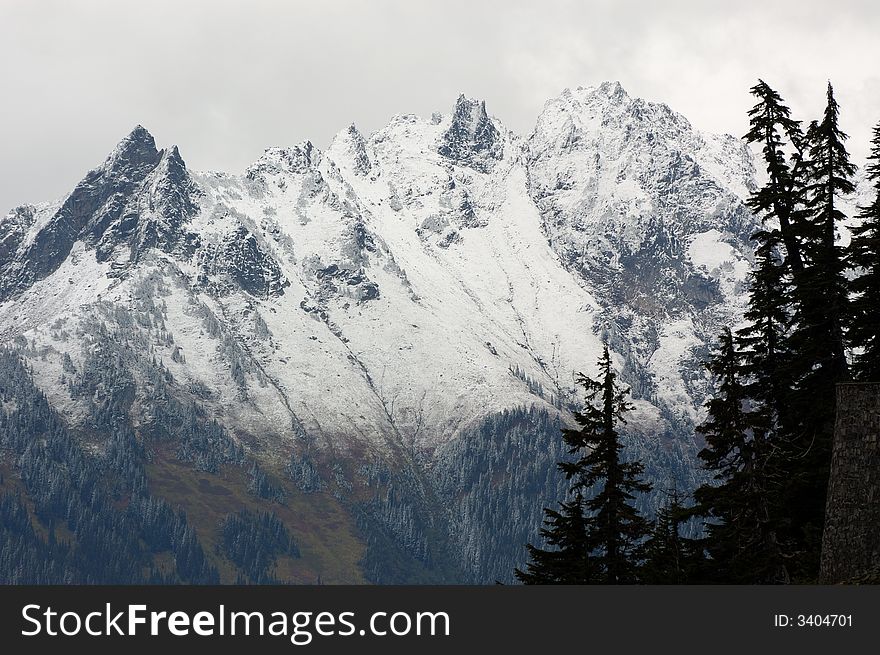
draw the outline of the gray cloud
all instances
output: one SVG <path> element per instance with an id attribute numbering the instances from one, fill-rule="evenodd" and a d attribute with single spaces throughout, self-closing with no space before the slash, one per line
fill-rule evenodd
<path id="1" fill-rule="evenodd" d="M 4 0 L 0 5 L 0 210 L 65 194 L 135 123 L 143 123 L 163 146 L 177 143 L 191 168 L 240 171 L 268 145 L 285 145 L 308 139 L 324 147 L 335 132 L 354 121 L 366 132 L 380 128 L 394 113 L 449 111 L 459 91 L 486 99 L 489 110 L 518 132 L 528 133 L 545 101 L 565 88 L 618 78 L 632 95 L 663 101 L 690 118 L 699 128 L 743 134 L 751 99 L 746 90 L 759 75 L 775 85 L 802 118 L 821 112 L 826 78 L 834 81 L 854 154 L 863 157 L 871 125 L 880 120 L 880 40 L 876 38 L 880 6 L 874 1 L 726 1 L 487 1 L 463 0 L 342 2 L 222 1 L 66 1 Z"/>

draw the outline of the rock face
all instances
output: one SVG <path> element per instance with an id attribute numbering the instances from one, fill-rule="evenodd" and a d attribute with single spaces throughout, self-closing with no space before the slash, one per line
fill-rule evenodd
<path id="1" fill-rule="evenodd" d="M 866 576 L 873 576 L 875 580 L 880 572 L 880 383 L 845 383 L 837 386 L 837 414 L 822 549 L 820 581 L 826 584 L 857 581 Z"/>
<path id="2" fill-rule="evenodd" d="M 0 262 L 0 298 L 7 299 L 26 291 L 32 284 L 48 277 L 65 262 L 77 241 L 93 251 L 98 262 L 110 260 L 118 249 L 124 249 L 126 258 L 135 261 L 142 250 L 156 248 L 169 252 L 189 239 L 195 241 L 196 235 L 185 235 L 182 230 L 187 218 L 197 210 L 197 192 L 176 147 L 168 151 L 157 151 L 153 137 L 142 126 L 138 126 L 121 141 L 101 166 L 89 172 L 54 213 L 37 222 L 32 209 L 22 208 L 13 211 L 13 215 L 29 218 L 29 239 L 21 232 L 22 220 L 4 220 L 0 227 L 3 233 L 2 242 L 11 246 L 14 239 L 17 246 L 14 253 L 10 248 Z"/>
<path id="3" fill-rule="evenodd" d="M 747 244 L 756 222 L 742 202 L 754 185 L 754 167 L 746 150 L 730 136 L 703 135 L 666 106 L 631 98 L 618 83 L 605 83 L 596 88 L 569 90 L 547 103 L 526 146 L 530 195 L 541 213 L 544 232 L 564 265 L 588 283 L 602 303 L 602 321 L 616 350 L 626 359 L 625 378 L 638 390 L 669 409 L 680 421 L 693 422 L 707 390 L 705 376 L 693 360 L 705 358 L 703 347 L 717 336 L 718 330 L 743 296 L 751 252 Z"/>
<path id="4" fill-rule="evenodd" d="M 506 581 L 525 556 L 523 544 L 536 539 L 542 509 L 563 489 L 553 463 L 562 456 L 558 431 L 581 401 L 574 373 L 591 373 L 606 339 L 635 400 L 625 444 L 641 460 L 658 488 L 690 488 L 697 480 L 695 427 L 710 383 L 701 363 L 721 326 L 739 322 L 752 249 L 747 237 L 757 224 L 742 202 L 754 184 L 750 152 L 734 138 L 701 133 L 667 106 L 632 98 L 616 83 L 566 91 L 547 103 L 531 135 L 516 136 L 479 101 L 460 96 L 449 114 L 399 115 L 368 138 L 349 126 L 322 152 L 310 142 L 268 150 L 241 175 L 190 172 L 176 147 L 159 151 L 149 133 L 139 126 L 60 203 L 19 207 L 0 220 L 0 332 L 63 421 L 100 452 L 103 435 L 90 421 L 92 396 L 72 393 L 66 379 L 109 367 L 127 379 L 125 410 L 112 415 L 144 435 L 169 406 L 197 407 L 260 465 L 311 492 L 346 502 L 365 543 L 362 571 L 375 581 Z M 201 452 L 196 462 L 217 459 Z"/>
<path id="5" fill-rule="evenodd" d="M 466 165 L 484 173 L 488 172 L 494 162 L 503 156 L 503 146 L 499 132 L 487 114 L 485 102 L 468 99 L 462 94 L 457 100 L 451 122 L 443 137 L 438 152 L 459 165 Z"/>

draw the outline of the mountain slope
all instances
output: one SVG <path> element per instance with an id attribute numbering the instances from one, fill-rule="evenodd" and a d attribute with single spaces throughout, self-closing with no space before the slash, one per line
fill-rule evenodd
<path id="1" fill-rule="evenodd" d="M 109 449 L 109 424 L 122 421 L 147 445 L 222 481 L 257 463 L 281 489 L 338 502 L 355 524 L 364 550 L 357 570 L 344 574 L 379 581 L 506 580 L 523 557 L 522 543 L 535 539 L 541 507 L 558 497 L 559 426 L 579 402 L 574 373 L 591 372 L 605 338 L 636 399 L 626 441 L 659 487 L 694 484 L 694 426 L 709 385 L 700 363 L 720 326 L 738 320 L 751 249 L 747 239 L 756 224 L 742 202 L 754 182 L 749 151 L 733 138 L 702 134 L 666 106 L 631 99 L 616 82 L 566 92 L 547 103 L 531 136 L 519 137 L 487 113 L 485 104 L 461 96 L 449 115 L 398 116 L 368 138 L 353 126 L 339 133 L 324 153 L 310 143 L 268 150 L 241 175 L 189 172 L 176 146 L 162 151 L 139 126 L 60 203 L 17 208 L 0 221 L 0 331 L 65 424 L 99 457 Z M 217 423 L 205 434 L 180 427 L 194 415 Z M 108 370 L 126 377 L 125 393 L 106 382 Z M 113 399 L 113 419 L 96 411 L 105 396 Z M 306 551 L 300 565 L 314 573 L 317 561 Z M 192 499 L 175 498 L 189 511 L 198 511 Z M 266 504 L 284 500 L 267 492 Z"/>

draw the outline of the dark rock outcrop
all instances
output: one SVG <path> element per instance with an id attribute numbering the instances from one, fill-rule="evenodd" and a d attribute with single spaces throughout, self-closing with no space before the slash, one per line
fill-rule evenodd
<path id="1" fill-rule="evenodd" d="M 220 271 L 228 275 L 242 290 L 255 297 L 266 298 L 283 294 L 283 290 L 289 284 L 274 259 L 264 251 L 253 234 L 241 225 L 236 232 L 228 238 L 221 248 L 217 258 L 217 265 Z"/>
<path id="2" fill-rule="evenodd" d="M 157 150 L 154 139 L 146 129 L 139 125 L 116 146 L 102 165 L 89 172 L 29 243 L 23 238 L 34 221 L 8 221 L 10 226 L 0 238 L 0 300 L 14 296 L 56 271 L 67 258 L 77 241 L 94 250 L 99 261 L 108 261 L 120 246 L 127 247 L 130 261 L 135 261 L 143 249 L 157 247 L 168 252 L 183 245 L 192 248 L 195 235 L 187 235 L 183 227 L 188 217 L 197 211 L 198 190 L 192 181 L 176 147 L 169 151 Z"/>
<path id="3" fill-rule="evenodd" d="M 831 471 L 826 508 L 826 519 L 823 537 L 820 581 L 826 584 L 852 582 L 876 572 L 880 569 L 880 383 L 845 383 L 837 386 L 837 409 Z"/>
<path id="4" fill-rule="evenodd" d="M 486 112 L 485 102 L 468 99 L 462 93 L 457 100 L 451 124 L 444 136 L 438 152 L 457 164 L 470 167 L 481 172 L 487 172 L 493 163 L 502 156 L 501 136 Z"/>

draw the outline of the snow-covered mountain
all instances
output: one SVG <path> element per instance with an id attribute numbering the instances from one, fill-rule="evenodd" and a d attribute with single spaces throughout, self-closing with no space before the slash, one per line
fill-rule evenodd
<path id="1" fill-rule="evenodd" d="M 426 118 L 400 114 L 371 136 L 349 126 L 323 152 L 310 143 L 268 150 L 241 175 L 189 171 L 176 147 L 159 151 L 148 131 L 139 126 L 61 202 L 17 207 L 0 221 L 0 335 L 27 360 L 34 381 L 63 420 L 99 455 L 108 443 L 106 406 L 149 442 L 173 437 L 189 406 L 215 419 L 223 439 L 186 442 L 175 454 L 219 485 L 230 484 L 224 443 L 237 444 L 281 486 L 295 484 L 304 516 L 334 504 L 360 549 L 356 574 L 375 581 L 509 579 L 541 521 L 541 507 L 554 501 L 562 487 L 552 464 L 562 455 L 558 427 L 579 400 L 574 374 L 591 372 L 606 339 L 637 404 L 627 428 L 630 451 L 645 460 L 656 487 L 688 486 L 696 479 L 694 429 L 710 384 L 701 364 L 721 326 L 741 320 L 755 220 L 742 202 L 756 183 L 750 151 L 736 138 L 702 133 L 667 106 L 631 98 L 617 82 L 567 91 L 547 102 L 531 135 L 515 135 L 480 102 L 460 96 L 451 112 Z M 336 537 L 316 532 L 303 560 L 326 581 Z M 159 481 L 164 449 L 155 447 L 153 471 Z M 186 509 L 199 499 L 175 498 Z"/>

